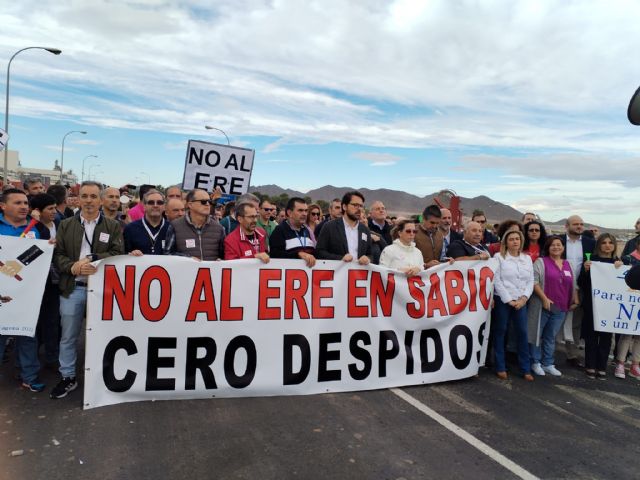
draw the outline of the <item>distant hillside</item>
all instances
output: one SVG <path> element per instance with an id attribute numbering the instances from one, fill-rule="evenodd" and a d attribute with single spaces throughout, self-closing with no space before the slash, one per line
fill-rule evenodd
<path id="1" fill-rule="evenodd" d="M 401 191 L 386 189 L 374 189 L 360 188 L 359 190 L 365 196 L 368 205 L 375 200 L 383 201 L 389 213 L 406 215 L 420 213 L 428 205 L 433 203 L 433 198 L 438 192 L 422 197 Z M 499 221 L 509 218 L 521 219 L 522 215 L 518 210 L 484 196 L 479 196 L 472 198 L 461 197 L 461 205 L 465 215 L 469 216 L 474 209 L 480 209 L 484 211 L 490 221 Z M 339 187 L 328 185 L 306 192 L 302 192 L 286 189 L 272 184 L 268 185 L 251 186 L 250 191 L 256 191 L 271 196 L 275 196 L 285 193 L 290 196 L 308 196 L 315 200 L 330 201 L 334 198 L 341 198 L 344 193 L 358 188 L 350 187 Z"/>

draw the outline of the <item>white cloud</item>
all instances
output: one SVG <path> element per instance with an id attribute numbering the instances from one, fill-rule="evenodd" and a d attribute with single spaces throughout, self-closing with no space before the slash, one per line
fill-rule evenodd
<path id="1" fill-rule="evenodd" d="M 69 143 L 72 143 L 82 145 L 91 145 L 93 146 L 102 144 L 99 141 L 90 139 L 79 139 L 77 140 L 73 140 Z"/>
<path id="2" fill-rule="evenodd" d="M 387 153 L 367 152 L 357 152 L 352 155 L 352 157 L 370 162 L 370 166 L 376 167 L 391 166 L 396 164 L 402 158 L 396 155 Z"/>

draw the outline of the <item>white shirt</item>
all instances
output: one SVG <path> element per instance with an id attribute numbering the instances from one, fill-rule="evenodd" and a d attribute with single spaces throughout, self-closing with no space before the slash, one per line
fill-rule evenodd
<path id="1" fill-rule="evenodd" d="M 343 218 L 343 224 L 344 224 L 347 241 L 349 254 L 351 254 L 354 260 L 358 260 L 358 225 L 359 225 L 357 221 L 355 227 L 351 227 Z"/>
<path id="2" fill-rule="evenodd" d="M 583 251 L 581 237 L 576 240 L 571 240 L 567 234 L 566 239 L 566 257 L 571 267 L 574 277 L 578 279 L 583 261 Z"/>
<path id="3" fill-rule="evenodd" d="M 84 258 L 92 254 L 92 249 L 89 241 L 93 242 L 93 237 L 96 226 L 100 216 L 95 219 L 90 221 L 85 219 L 81 214 L 80 217 L 81 223 L 84 229 L 84 232 L 81 244 L 80 251 L 79 260 Z M 76 281 L 87 281 L 87 275 L 76 275 Z"/>
<path id="4" fill-rule="evenodd" d="M 413 242 L 408 246 L 404 244 L 397 238 L 392 244 L 384 248 L 380 257 L 380 265 L 390 268 L 398 270 L 402 268 L 414 267 L 418 267 L 422 270 L 424 267 L 424 261 L 421 251 L 417 248 Z"/>
<path id="5" fill-rule="evenodd" d="M 494 278 L 495 293 L 501 300 L 504 304 L 524 296 L 529 299 L 533 291 L 534 278 L 533 267 L 530 256 L 522 253 L 518 256 L 513 256 L 507 253 L 505 259 L 499 252 L 493 257 L 499 260 L 499 267 Z"/>

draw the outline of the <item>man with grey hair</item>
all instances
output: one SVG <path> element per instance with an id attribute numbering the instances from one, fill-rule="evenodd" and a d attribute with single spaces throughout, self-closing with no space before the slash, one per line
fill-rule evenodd
<path id="1" fill-rule="evenodd" d="M 177 185 L 173 185 L 175 186 L 171 186 L 166 189 L 166 197 L 167 201 L 171 199 L 175 199 L 183 201 L 182 200 L 182 192 L 181 188 Z"/>
<path id="2" fill-rule="evenodd" d="M 220 223 L 223 227 L 225 231 L 225 235 L 228 235 L 237 228 L 239 224 L 237 220 L 234 211 L 227 216 L 223 218 Z M 252 205 L 257 209 L 259 208 L 260 201 L 258 197 L 250 193 L 246 193 L 239 196 L 236 200 L 236 205 L 239 205 L 243 203 L 248 203 Z"/>
<path id="3" fill-rule="evenodd" d="M 459 260 L 487 260 L 491 257 L 482 241 L 483 241 L 484 226 L 477 222 L 469 221 L 464 230 L 464 235 L 462 239 L 454 240 L 449 246 L 447 252 L 447 257 Z"/>
<path id="4" fill-rule="evenodd" d="M 81 209 L 79 215 L 64 220 L 60 223 L 56 237 L 56 246 L 53 259 L 60 274 L 59 284 L 60 292 L 61 335 L 59 360 L 62 379 L 50 394 L 52 399 L 62 398 L 77 388 L 76 373 L 77 345 L 85 315 L 87 296 L 88 276 L 96 273 L 96 269 L 91 262 L 124 253 L 121 228 L 118 223 L 102 214 L 100 210 L 101 198 L 101 185 L 93 181 L 86 181 L 81 184 L 79 197 Z"/>
<path id="5" fill-rule="evenodd" d="M 41 179 L 36 177 L 32 177 L 24 180 L 23 185 L 29 199 L 33 196 L 45 192 L 45 189 Z"/>
<path id="6" fill-rule="evenodd" d="M 155 189 L 149 191 L 144 195 L 142 200 L 145 214 L 143 218 L 128 224 L 124 230 L 124 236 L 125 252 L 133 256 L 152 255 L 162 255 L 169 223 L 163 216 L 165 209 L 165 198 L 162 193 Z"/>

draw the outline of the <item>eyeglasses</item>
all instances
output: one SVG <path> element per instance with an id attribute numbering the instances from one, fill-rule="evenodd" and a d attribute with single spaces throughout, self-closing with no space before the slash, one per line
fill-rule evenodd
<path id="1" fill-rule="evenodd" d="M 161 206 L 165 204 L 165 201 L 163 200 L 150 200 L 146 202 L 147 205 L 156 206 Z"/>
<path id="2" fill-rule="evenodd" d="M 403 230 L 404 233 L 413 234 L 414 234 L 418 231 L 414 229 L 410 229 L 408 230 Z"/>
<path id="3" fill-rule="evenodd" d="M 477 223 L 484 224 L 488 223 L 487 222 L 486 220 L 477 220 Z"/>
<path id="4" fill-rule="evenodd" d="M 275 211 L 275 208 L 265 208 L 263 207 L 262 209 L 267 212 Z"/>
<path id="5" fill-rule="evenodd" d="M 347 204 L 353 207 L 359 209 L 364 208 L 364 204 L 354 203 L 351 203 Z"/>
<path id="6" fill-rule="evenodd" d="M 213 201 L 208 199 L 202 199 L 198 200 L 194 200 L 191 202 L 199 202 L 202 206 L 209 204 L 209 205 L 213 205 Z"/>
<path id="7" fill-rule="evenodd" d="M 314 216 L 318 216 L 318 217 L 320 216 L 320 212 L 313 211 L 315 212 L 311 212 L 310 215 Z"/>
<path id="8" fill-rule="evenodd" d="M 542 231 L 539 229 L 534 229 L 532 228 L 528 230 L 528 232 L 533 233 L 539 233 Z"/>

